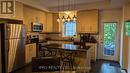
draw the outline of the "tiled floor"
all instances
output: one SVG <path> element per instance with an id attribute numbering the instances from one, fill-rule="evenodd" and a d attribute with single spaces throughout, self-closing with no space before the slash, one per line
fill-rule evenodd
<path id="1" fill-rule="evenodd" d="M 102 60 L 98 60 L 94 63 L 92 63 L 92 68 L 91 73 L 121 73 L 119 64 L 115 62 Z M 26 66 L 26 67 L 19 70 L 15 72 L 12 73 L 32 73 L 31 70 L 31 65 L 30 65 Z M 65 71 L 66 72 L 52 72 L 55 73 L 76 73 L 73 71 L 74 72 L 69 72 Z M 52 73 L 50 72 L 42 72 L 45 73 Z"/>

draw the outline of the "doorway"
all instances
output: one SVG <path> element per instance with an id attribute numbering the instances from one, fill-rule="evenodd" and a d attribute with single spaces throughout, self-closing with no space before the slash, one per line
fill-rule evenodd
<path id="1" fill-rule="evenodd" d="M 117 55 L 116 57 L 117 53 L 116 42 L 117 28 L 117 23 L 115 22 L 105 22 L 104 25 L 104 37 L 103 37 L 104 39 L 103 43 L 104 41 L 103 46 L 103 58 L 108 60 L 112 60 L 116 61 L 117 57 L 116 59 Z"/>

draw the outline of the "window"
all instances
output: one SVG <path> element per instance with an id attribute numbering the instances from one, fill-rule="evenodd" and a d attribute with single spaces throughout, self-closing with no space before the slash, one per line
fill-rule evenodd
<path id="1" fill-rule="evenodd" d="M 130 36 L 130 21 L 126 21 L 128 22 L 125 22 L 125 30 L 126 36 Z"/>
<path id="2" fill-rule="evenodd" d="M 104 55 L 107 56 L 114 56 L 115 51 L 116 47 L 116 32 L 117 28 L 116 27 L 117 23 L 115 22 L 111 23 L 104 23 Z"/>
<path id="3" fill-rule="evenodd" d="M 72 36 L 76 35 L 76 22 L 74 21 L 68 21 L 70 22 L 67 21 L 65 22 L 64 23 L 64 36 Z"/>

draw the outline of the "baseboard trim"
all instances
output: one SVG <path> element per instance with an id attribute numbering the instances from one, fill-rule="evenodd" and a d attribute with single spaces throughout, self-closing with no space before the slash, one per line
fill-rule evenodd
<path id="1" fill-rule="evenodd" d="M 123 70 L 127 73 L 128 73 L 127 69 L 121 69 Z"/>

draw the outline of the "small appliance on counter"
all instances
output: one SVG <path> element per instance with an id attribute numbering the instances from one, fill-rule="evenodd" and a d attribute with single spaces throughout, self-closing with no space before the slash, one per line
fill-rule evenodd
<path id="1" fill-rule="evenodd" d="M 42 23 L 34 22 L 32 24 L 32 32 L 42 32 L 43 28 L 43 24 Z"/>
<path id="2" fill-rule="evenodd" d="M 95 37 L 90 35 L 90 33 L 86 33 L 88 34 L 80 34 L 80 42 L 85 42 L 92 43 L 96 43 L 96 41 Z"/>
<path id="3" fill-rule="evenodd" d="M 90 34 L 80 34 L 80 40 L 81 42 L 85 42 L 89 41 L 90 37 Z"/>
<path id="4" fill-rule="evenodd" d="M 35 35 L 29 34 L 31 35 L 27 35 L 26 38 L 26 43 L 37 43 L 39 39 L 39 35 Z"/>

